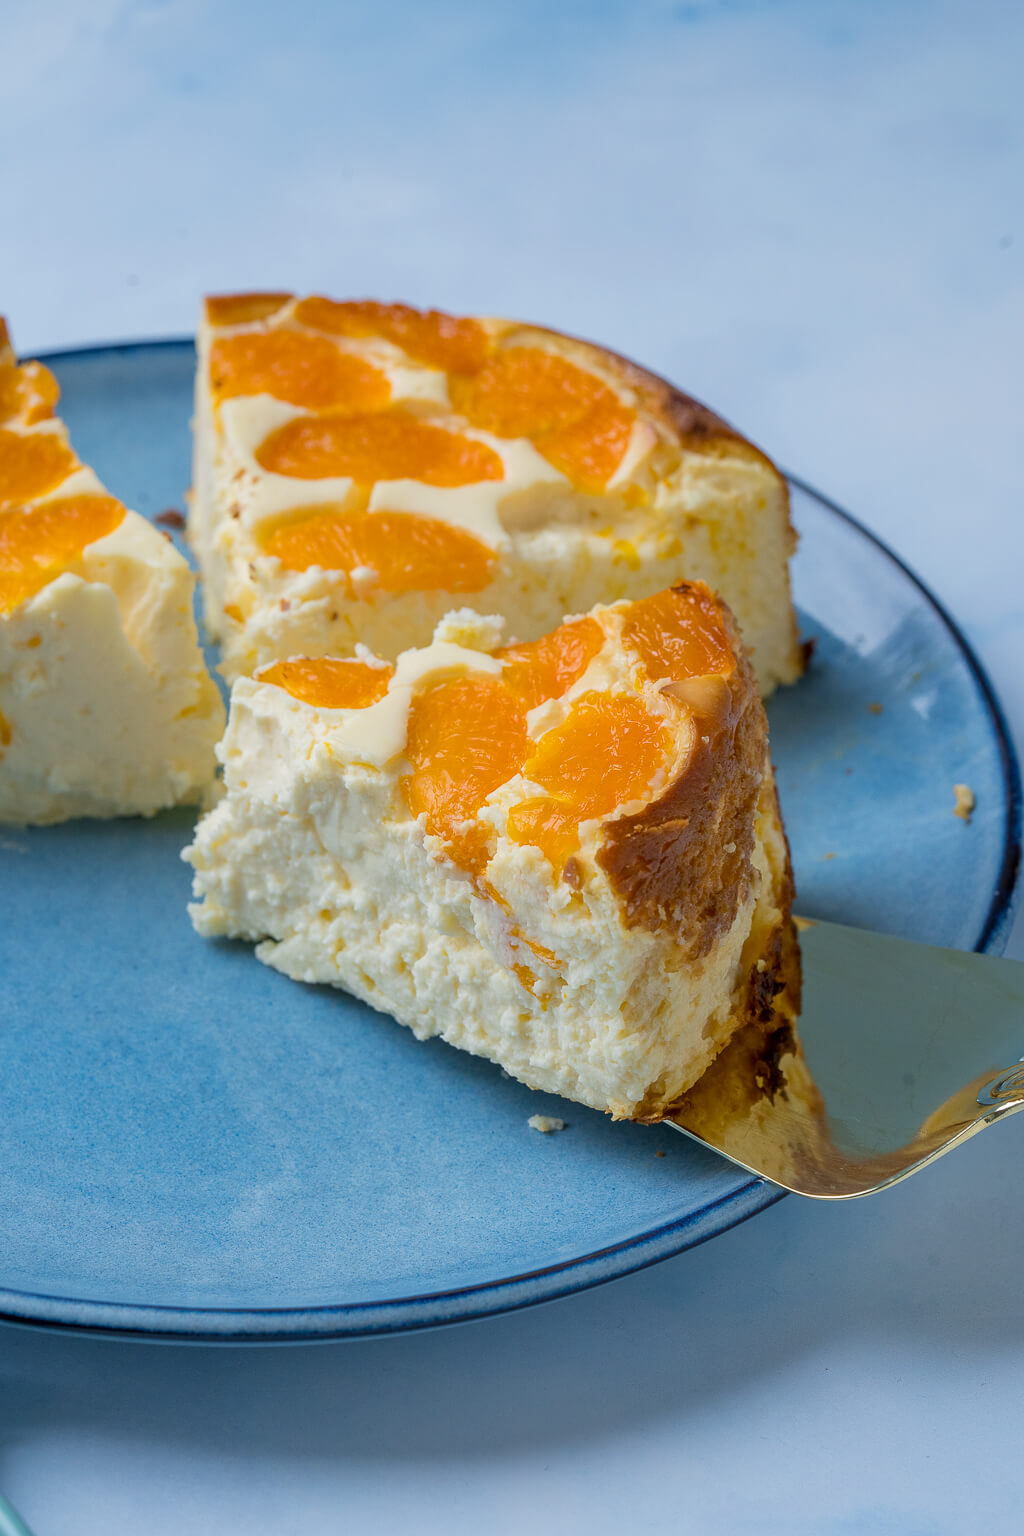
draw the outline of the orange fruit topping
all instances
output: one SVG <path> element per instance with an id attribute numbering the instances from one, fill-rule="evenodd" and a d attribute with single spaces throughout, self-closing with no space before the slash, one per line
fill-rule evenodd
<path id="1" fill-rule="evenodd" d="M 23 505 L 53 490 L 70 474 L 77 464 L 74 454 L 54 432 L 22 434 L 0 428 L 0 509 Z"/>
<path id="2" fill-rule="evenodd" d="M 572 807 L 547 798 L 536 798 L 523 801 L 510 807 L 507 820 L 507 835 L 513 843 L 538 847 L 559 875 L 579 846 L 578 827 L 580 816 Z"/>
<path id="3" fill-rule="evenodd" d="M 266 552 L 277 557 L 288 570 L 304 570 L 312 566 L 348 572 L 360 566 L 377 571 L 379 589 L 389 592 L 423 591 L 476 592 L 488 585 L 496 556 L 489 546 L 474 536 L 439 519 L 398 512 L 349 513 L 339 510 L 320 510 L 313 515 L 278 527 L 264 542 Z"/>
<path id="4" fill-rule="evenodd" d="M 51 371 L 38 362 L 30 362 L 20 366 L 0 364 L 0 421 L 17 419 L 27 425 L 52 417 L 59 395 L 59 386 Z"/>
<path id="5" fill-rule="evenodd" d="M 453 381 L 453 403 L 473 424 L 500 437 L 535 437 L 573 425 L 612 393 L 601 380 L 553 352 L 534 347 L 511 347 L 495 353 L 474 377 Z"/>
<path id="6" fill-rule="evenodd" d="M 425 688 L 411 703 L 405 752 L 413 771 L 401 781 L 405 799 L 412 816 L 424 814 L 428 831 L 444 839 L 454 860 L 477 875 L 484 869 L 490 854 L 488 829 L 472 822 L 488 795 L 520 770 L 529 748 L 524 711 L 502 679 L 483 673 L 438 682 Z"/>
<path id="7" fill-rule="evenodd" d="M 125 516 L 125 507 L 114 498 L 103 495 L 83 495 L 54 500 L 34 509 L 20 509 L 0 513 L 0 612 L 10 612 L 54 580 L 92 543 L 117 528 Z"/>
<path id="8" fill-rule="evenodd" d="M 473 425 L 502 437 L 528 437 L 548 460 L 583 490 L 594 492 L 602 490 L 620 462 L 627 446 L 635 415 L 602 380 L 555 353 L 533 347 L 514 347 L 495 353 L 475 376 L 450 380 L 450 394 L 454 405 Z"/>
<path id="9" fill-rule="evenodd" d="M 623 638 L 640 656 L 651 680 L 669 679 L 681 681 L 686 678 L 728 673 L 735 669 L 735 655 L 723 624 L 719 604 L 709 588 L 702 582 L 691 582 L 658 593 L 630 605 L 623 626 Z"/>
<path id="10" fill-rule="evenodd" d="M 296 418 L 271 433 L 257 449 L 256 460 L 268 471 L 304 479 L 348 477 L 364 485 L 382 480 L 413 479 L 437 486 L 450 487 L 503 479 L 504 469 L 500 456 L 483 443 L 436 427 L 399 409 L 378 414 L 309 416 Z"/>
<path id="11" fill-rule="evenodd" d="M 277 685 L 303 702 L 325 709 L 363 709 L 384 698 L 394 668 L 373 666 L 360 661 L 329 658 L 300 658 L 273 664 L 256 674 L 257 681 Z"/>
<path id="12" fill-rule="evenodd" d="M 588 693 L 574 704 L 563 723 L 546 734 L 523 769 L 525 776 L 548 792 L 550 798 L 528 800 L 510 809 L 507 826 L 511 841 L 538 845 L 559 872 L 578 845 L 578 822 L 610 814 L 619 806 L 642 797 L 667 759 L 672 744 L 663 722 L 648 712 L 641 700 L 632 696 Z"/>
<path id="13" fill-rule="evenodd" d="M 288 330 L 248 331 L 215 341 L 211 350 L 210 377 L 214 394 L 220 398 L 266 393 L 292 404 L 313 411 L 371 411 L 384 408 L 390 401 L 390 384 L 385 374 L 360 358 L 345 353 L 325 337 Z"/>
<path id="14" fill-rule="evenodd" d="M 525 711 L 530 711 L 546 700 L 559 697 L 579 678 L 604 645 L 605 635 L 600 624 L 590 616 L 562 625 L 537 641 L 506 647 L 495 654 L 504 661 L 503 679 L 520 700 Z"/>
<path id="15" fill-rule="evenodd" d="M 541 454 L 581 490 L 590 494 L 597 494 L 603 490 L 619 466 L 628 447 L 635 417 L 634 412 L 615 399 L 597 405 L 579 421 L 538 439 L 536 445 Z"/>
<path id="16" fill-rule="evenodd" d="M 205 299 L 206 316 L 210 324 L 216 326 L 231 326 L 251 323 L 268 318 L 279 310 L 293 295 L 285 292 L 259 292 L 212 296 Z"/>
<path id="17" fill-rule="evenodd" d="M 472 372 L 483 366 L 489 344 L 486 333 L 474 319 L 454 317 L 437 310 L 421 311 L 403 304 L 386 304 L 374 301 L 337 302 L 321 297 L 311 297 L 300 302 L 295 311 L 296 322 L 333 334 L 351 337 L 379 336 L 392 342 L 417 361 L 456 374 Z"/>

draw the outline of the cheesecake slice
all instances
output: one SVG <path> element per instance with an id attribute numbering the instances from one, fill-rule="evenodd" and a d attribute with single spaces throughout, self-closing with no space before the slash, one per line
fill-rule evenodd
<path id="1" fill-rule="evenodd" d="M 604 349 L 536 326 L 418 311 L 403 305 L 265 293 L 209 298 L 199 331 L 190 537 L 201 567 L 207 631 L 223 645 L 222 669 L 229 680 L 295 654 L 345 656 L 361 641 L 392 662 L 403 650 L 428 644 L 435 624 L 454 605 L 505 617 L 510 635 L 529 642 L 554 628 L 566 613 L 649 595 L 684 577 L 704 580 L 730 603 L 750 652 L 762 694 L 798 675 L 802 665 L 787 569 L 794 544 L 786 482 L 771 462 L 718 417 L 662 380 Z"/>
<path id="2" fill-rule="evenodd" d="M 464 609 L 443 619 L 428 647 L 404 651 L 393 664 L 363 648 L 350 658 L 289 658 L 235 682 L 221 755 L 227 793 L 200 824 L 185 857 L 194 869 L 193 923 L 200 934 L 254 940 L 259 958 L 294 979 L 340 986 L 414 1030 L 490 1059 L 531 1087 L 552 1091 L 623 1118 L 664 1118 L 733 1036 L 746 1027 L 775 1042 L 799 1006 L 799 963 L 790 917 L 791 873 L 768 752 L 767 720 L 728 608 L 702 583 L 684 583 L 645 599 L 594 608 L 531 643 L 502 644 L 501 622 Z"/>
<path id="3" fill-rule="evenodd" d="M 94 473 L 76 458 L 63 423 L 54 416 L 59 390 L 51 373 L 38 363 L 17 364 L 4 322 L 0 319 L 0 823 L 51 823 L 78 816 L 148 815 L 177 803 L 198 801 L 214 779 L 214 746 L 225 725 L 222 700 L 202 661 L 193 613 L 194 579 L 186 562 L 161 533 L 107 492 Z"/>

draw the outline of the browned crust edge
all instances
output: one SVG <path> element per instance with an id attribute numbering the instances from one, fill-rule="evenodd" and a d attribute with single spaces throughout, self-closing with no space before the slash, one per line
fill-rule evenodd
<path id="1" fill-rule="evenodd" d="M 624 355 L 591 340 L 533 323 L 494 319 L 490 322 L 498 334 L 521 330 L 572 344 L 587 351 L 625 387 L 635 392 L 643 409 L 656 418 L 683 442 L 697 451 L 712 452 L 725 450 L 760 461 L 776 476 L 786 495 L 788 509 L 788 487 L 784 477 L 770 457 L 710 408 Z"/>
<path id="2" fill-rule="evenodd" d="M 772 931 L 762 953 L 753 961 L 740 987 L 732 1029 L 726 1035 L 722 1049 L 695 1084 L 670 1101 L 643 1103 L 632 1117 L 639 1122 L 651 1124 L 679 1116 L 689 1128 L 715 1142 L 716 1129 L 750 1113 L 758 1104 L 789 1092 L 788 1062 L 804 1062 L 797 1029 L 801 1004 L 802 976 L 799 942 L 788 905 L 782 919 Z"/>
<path id="3" fill-rule="evenodd" d="M 736 660 L 735 670 L 722 681 L 723 706 L 715 713 L 694 713 L 698 740 L 689 759 L 661 797 L 634 814 L 607 820 L 597 861 L 621 901 L 625 925 L 675 933 L 688 963 L 703 958 L 732 926 L 750 888 L 755 814 L 768 764 L 768 722 L 735 621 L 725 602 L 701 584 L 680 582 L 670 590 L 682 597 L 700 590 L 704 600 L 713 603 Z"/>
<path id="4" fill-rule="evenodd" d="M 759 461 L 775 475 L 789 506 L 788 483 L 771 458 L 713 410 L 664 379 L 624 355 L 591 340 L 531 322 L 497 317 L 475 317 L 495 338 L 520 330 L 580 348 L 590 353 L 622 386 L 635 392 L 643 409 L 655 418 L 683 443 L 695 450 L 712 454 L 727 452 Z M 206 295 L 203 300 L 203 314 L 208 323 L 217 324 L 210 316 L 210 306 L 246 301 L 279 300 L 281 309 L 289 300 L 307 296 L 275 290 L 254 290 Z M 274 319 L 275 311 L 238 324 L 254 324 Z"/>
<path id="5" fill-rule="evenodd" d="M 791 500 L 788 481 L 771 458 L 718 414 L 662 377 L 643 367 L 624 355 L 590 340 L 532 323 L 493 319 L 482 323 L 491 325 L 495 337 L 519 330 L 567 343 L 586 351 L 622 385 L 635 393 L 641 407 L 673 435 L 682 447 L 715 458 L 735 457 L 757 461 L 770 471 L 784 499 L 787 543 L 791 553 L 795 549 L 798 536 L 792 521 Z M 787 571 L 792 648 L 795 677 L 801 676 L 809 660 L 800 645 L 796 616 L 792 604 L 791 582 Z"/>

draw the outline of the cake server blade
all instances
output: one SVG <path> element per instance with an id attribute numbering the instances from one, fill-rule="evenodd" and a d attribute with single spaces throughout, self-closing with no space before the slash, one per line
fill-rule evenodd
<path id="1" fill-rule="evenodd" d="M 1024 963 L 926 945 L 818 920 L 801 923 L 804 988 L 798 1050 L 780 1058 L 777 1070 L 752 1083 L 749 1054 L 728 1047 L 668 1123 L 744 1167 L 796 1193 L 820 1199 L 846 1199 L 877 1192 L 912 1174 L 998 1120 L 1024 1107 Z"/>

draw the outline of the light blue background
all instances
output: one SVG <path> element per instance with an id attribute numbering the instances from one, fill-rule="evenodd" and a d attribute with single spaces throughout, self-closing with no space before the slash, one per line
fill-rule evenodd
<path id="1" fill-rule="evenodd" d="M 862 3 L 600 4 L 56 3 L 36 8 L 0 0 L 0 302 L 23 349 L 191 329 L 198 291 L 279 283 L 524 315 L 597 337 L 663 371 L 731 417 L 782 462 L 854 510 L 901 551 L 961 619 L 1002 695 L 1019 745 L 1024 734 L 1024 373 L 1022 8 L 998 4 Z M 1024 1136 L 1020 1118 L 884 1197 L 832 1210 L 791 1199 L 701 1250 L 568 1302 L 433 1335 L 243 1354 L 0 1332 L 0 1483 L 43 1536 L 143 1533 L 517 1532 L 534 1525 L 603 1534 L 642 1522 L 692 1532 L 927 1535 L 1022 1528 L 1024 1233 L 1016 1179 Z M 1024 957 L 1020 922 L 1008 953 Z"/>

